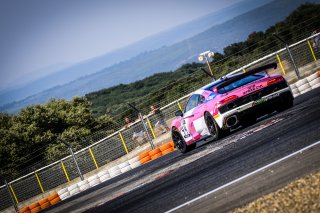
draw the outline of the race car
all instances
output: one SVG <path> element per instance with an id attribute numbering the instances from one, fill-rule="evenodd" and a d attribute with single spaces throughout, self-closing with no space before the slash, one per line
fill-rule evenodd
<path id="1" fill-rule="evenodd" d="M 173 142 L 180 152 L 184 153 L 195 148 L 196 142 L 205 137 L 212 136 L 213 140 L 219 139 L 224 135 L 228 134 L 232 128 L 235 128 L 240 125 L 245 126 L 255 123 L 258 117 L 276 111 L 283 111 L 293 106 L 293 94 L 286 80 L 280 75 L 269 75 L 267 70 L 278 67 L 276 63 L 272 63 L 249 71 L 244 73 L 223 77 L 195 91 L 189 98 L 184 107 L 183 111 L 180 110 L 175 113 L 176 117 L 172 122 L 171 129 Z"/>

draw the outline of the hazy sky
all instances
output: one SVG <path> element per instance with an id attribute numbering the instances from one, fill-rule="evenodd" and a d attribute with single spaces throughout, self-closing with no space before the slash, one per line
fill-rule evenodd
<path id="1" fill-rule="evenodd" d="M 63 63 L 71 64 L 106 53 L 114 49 L 120 48 L 145 37 L 189 21 L 240 1 L 238 0 L 122 0 L 0 0 L 0 7 L 0 87 L 5 86 L 20 78 L 26 74 L 50 66 Z"/>

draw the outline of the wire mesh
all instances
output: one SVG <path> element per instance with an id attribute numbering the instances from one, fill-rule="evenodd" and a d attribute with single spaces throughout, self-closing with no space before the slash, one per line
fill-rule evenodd
<path id="1" fill-rule="evenodd" d="M 80 177 L 75 163 L 73 158 L 71 157 L 68 158 L 64 160 L 63 159 L 63 163 L 65 168 L 70 181 L 77 178 L 78 177 Z"/>
<path id="2" fill-rule="evenodd" d="M 164 133 L 166 133 L 169 129 L 170 124 L 166 121 L 170 119 L 170 115 L 167 109 L 166 111 L 159 109 L 157 114 L 151 115 L 149 118 L 150 123 L 153 129 L 153 131 L 155 135 L 155 137 L 157 137 Z"/>
<path id="3" fill-rule="evenodd" d="M 124 129 L 121 133 L 123 137 L 125 143 L 128 149 L 128 151 L 131 151 L 136 148 L 144 144 L 149 141 L 149 140 L 142 122 L 145 122 L 144 123 L 149 130 L 147 120 L 145 119 L 142 121 L 139 119 L 137 121 L 127 128 Z M 152 133 L 151 134 L 150 129 L 148 132 L 151 137 Z"/>
<path id="4" fill-rule="evenodd" d="M 17 198 L 19 202 L 21 202 L 39 194 L 43 193 L 42 192 L 35 175 L 34 173 L 31 174 L 23 178 L 18 181 L 12 183 L 11 185 Z"/>
<path id="5" fill-rule="evenodd" d="M 78 163 L 80 170 L 82 173 L 83 174 L 87 173 L 96 169 L 96 167 L 93 160 L 91 155 L 89 149 L 86 149 L 81 152 L 80 152 L 75 155 L 77 163 Z"/>
<path id="6" fill-rule="evenodd" d="M 91 147 L 92 151 L 93 152 L 98 165 L 102 166 L 126 154 L 126 152 L 120 138 L 119 134 L 115 134 L 114 136 L 110 137 Z"/>
<path id="7" fill-rule="evenodd" d="M 11 206 L 12 206 L 12 202 L 10 196 L 6 187 L 2 187 L 1 189 L 0 187 L 0 196 L 1 200 L 0 205 L 0 210 L 2 210 Z"/>
<path id="8" fill-rule="evenodd" d="M 57 163 L 43 170 L 38 171 L 37 173 L 38 175 L 44 190 L 45 191 L 47 191 L 56 187 L 67 182 L 67 180 L 60 163 Z"/>

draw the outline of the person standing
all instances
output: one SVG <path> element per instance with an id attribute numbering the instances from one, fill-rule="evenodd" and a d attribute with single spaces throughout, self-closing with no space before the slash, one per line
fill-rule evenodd
<path id="1" fill-rule="evenodd" d="M 312 44 L 313 48 L 318 52 L 320 52 L 320 43 L 319 38 L 320 36 L 318 35 L 314 37 L 313 36 Z M 316 30 L 312 32 L 311 36 L 315 35 L 315 34 L 319 33 L 319 30 Z"/>
<path id="2" fill-rule="evenodd" d="M 150 107 L 151 111 L 150 113 L 151 115 L 154 114 L 158 120 L 155 125 L 155 127 L 159 128 L 162 133 L 163 134 L 170 131 L 170 129 L 167 124 L 166 124 L 164 115 L 163 114 L 159 108 L 154 105 L 151 105 Z"/>
<path id="3" fill-rule="evenodd" d="M 125 123 L 123 127 L 124 129 L 128 129 L 129 126 L 131 130 L 132 129 L 133 132 L 132 136 L 132 140 L 135 145 L 136 146 L 140 146 L 146 142 L 147 140 L 147 135 L 145 131 L 140 129 L 138 129 L 138 126 L 133 124 L 133 123 L 129 117 L 125 117 Z"/>

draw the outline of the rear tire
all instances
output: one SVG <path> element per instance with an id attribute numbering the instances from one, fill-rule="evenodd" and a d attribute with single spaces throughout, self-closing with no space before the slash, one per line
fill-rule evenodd
<path id="1" fill-rule="evenodd" d="M 196 143 L 195 142 L 189 145 L 187 145 L 184 139 L 180 133 L 179 133 L 177 129 L 172 129 L 172 139 L 174 143 L 176 148 L 182 153 L 185 153 L 192 150 L 196 147 Z"/>
<path id="2" fill-rule="evenodd" d="M 205 117 L 204 115 L 206 125 L 210 134 L 213 138 L 213 140 L 217 140 L 218 139 L 222 136 L 222 132 L 220 128 L 218 126 L 213 117 L 210 113 L 206 112 L 208 113 L 205 113 Z"/>

